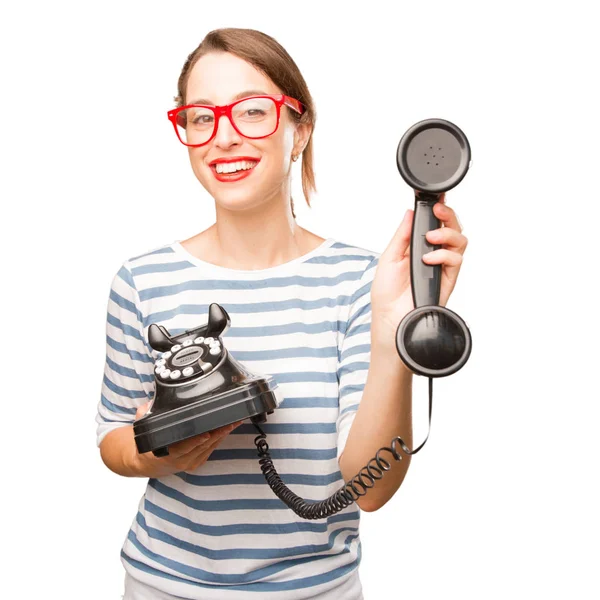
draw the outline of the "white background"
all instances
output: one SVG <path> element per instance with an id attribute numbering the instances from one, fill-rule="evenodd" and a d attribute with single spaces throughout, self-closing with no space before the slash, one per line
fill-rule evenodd
<path id="1" fill-rule="evenodd" d="M 15 2 L 1 14 L 2 86 L 3 316 L 3 495 L 4 585 L 14 587 L 12 597 L 121 598 L 123 574 L 119 553 L 146 482 L 117 476 L 104 467 L 95 444 L 95 415 L 103 373 L 106 307 L 111 279 L 125 259 L 204 229 L 214 222 L 214 205 L 192 173 L 185 148 L 179 144 L 166 117 L 184 61 L 210 29 L 227 26 L 255 28 L 275 37 L 297 62 L 317 103 L 318 119 L 314 134 L 318 193 L 310 210 L 302 200 L 299 163 L 294 167 L 294 195 L 299 224 L 317 234 L 382 252 L 414 197 L 397 172 L 394 155 L 402 134 L 418 120 L 440 116 L 459 125 L 471 142 L 473 165 L 463 182 L 446 196 L 457 212 L 469 241 L 459 281 L 447 306 L 467 320 L 473 336 L 473 352 L 467 365 L 454 376 L 434 381 L 433 433 L 395 497 L 377 513 L 363 513 L 361 577 L 366 600 L 397 596 L 415 600 L 457 596 L 461 599 L 599 597 L 599 416 L 598 233 L 599 215 L 598 36 L 590 2 L 290 2 L 104 2 Z M 427 379 L 419 377 L 414 382 L 415 441 L 426 434 Z"/>

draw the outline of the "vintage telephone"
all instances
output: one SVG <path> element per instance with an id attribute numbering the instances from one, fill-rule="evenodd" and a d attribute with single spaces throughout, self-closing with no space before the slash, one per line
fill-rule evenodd
<path id="1" fill-rule="evenodd" d="M 276 472 L 269 454 L 265 435 L 260 426 L 282 401 L 280 391 L 272 376 L 251 373 L 226 350 L 221 337 L 232 323 L 223 306 L 213 302 L 209 307 L 207 324 L 172 337 L 164 326 L 151 324 L 148 332 L 150 347 L 163 353 L 155 363 L 156 392 L 150 410 L 134 423 L 134 437 L 139 454 L 151 451 L 158 457 L 168 455 L 168 445 L 249 417 L 260 434 L 255 438 L 261 469 L 269 485 L 277 496 L 298 515 L 306 519 L 320 519 L 339 512 L 365 493 L 392 466 L 379 455 L 386 450 L 398 461 L 402 459 L 396 447 L 400 446 L 406 454 L 415 454 L 423 447 L 430 433 L 418 448 L 410 450 L 400 437 L 393 438 L 390 447 L 383 447 L 361 472 L 330 497 L 322 501 L 309 503 L 289 490 Z M 464 177 L 470 165 L 470 146 L 463 132 L 452 123 L 437 118 L 418 122 L 404 134 L 397 149 L 397 165 L 403 178 L 415 191 L 415 211 L 411 240 L 411 285 L 415 309 L 406 315 L 399 325 L 396 334 L 396 347 L 401 358 L 411 371 L 429 378 L 429 425 L 431 421 L 432 395 L 432 378 L 451 375 L 464 366 L 471 352 L 471 335 L 465 322 L 453 311 L 438 305 L 441 279 L 441 266 L 424 264 L 422 254 L 441 247 L 429 244 L 425 237 L 426 232 L 440 227 L 440 222 L 432 213 L 441 193 L 455 187 Z"/>

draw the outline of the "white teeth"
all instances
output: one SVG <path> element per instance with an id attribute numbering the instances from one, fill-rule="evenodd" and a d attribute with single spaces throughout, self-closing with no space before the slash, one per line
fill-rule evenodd
<path id="1" fill-rule="evenodd" d="M 217 173 L 232 173 L 241 170 L 247 170 L 255 166 L 258 163 L 255 161 L 238 161 L 234 163 L 218 163 L 215 165 Z"/>

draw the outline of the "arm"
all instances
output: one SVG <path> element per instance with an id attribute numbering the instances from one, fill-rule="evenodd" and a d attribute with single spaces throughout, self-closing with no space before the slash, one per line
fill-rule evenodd
<path id="1" fill-rule="evenodd" d="M 193 471 L 206 462 L 212 452 L 241 421 L 203 433 L 170 445 L 168 457 L 155 457 L 151 452 L 139 454 L 135 443 L 133 425 L 134 421 L 145 414 L 155 393 L 154 368 L 154 359 L 147 344 L 141 303 L 132 272 L 125 262 L 113 278 L 107 309 L 106 336 L 106 358 L 101 393 L 96 419 L 97 425 L 97 442 L 103 462 L 114 473 L 129 477 L 149 477 L 156 478 L 183 471 Z"/>
<path id="2" fill-rule="evenodd" d="M 97 430 L 96 442 L 100 450 L 102 460 L 113 472 L 127 476 L 143 476 L 134 462 L 134 453 L 133 424 L 138 408 L 147 403 L 154 395 L 153 359 L 145 342 L 145 337 L 141 305 L 132 273 L 126 261 L 113 278 L 107 305 L 106 334 L 106 357 L 100 397 L 96 416 Z"/>
<path id="3" fill-rule="evenodd" d="M 345 476 L 352 477 L 372 458 L 380 447 L 389 446 L 393 437 L 399 436 L 409 448 L 414 450 L 411 431 L 412 373 L 399 358 L 395 345 L 395 333 L 402 320 L 414 307 L 410 278 L 410 248 L 414 211 L 409 209 L 384 253 L 379 256 L 377 271 L 371 286 L 374 314 L 371 332 L 372 357 L 363 395 L 347 439 L 347 449 L 340 458 L 340 468 Z M 429 231 L 427 237 L 430 243 L 446 242 L 444 248 L 423 257 L 425 263 L 443 265 L 439 304 L 445 306 L 455 284 L 467 243 L 455 212 L 444 204 L 442 195 L 433 208 L 435 215 L 443 224 L 443 228 Z M 359 506 L 368 510 L 377 510 L 391 498 L 403 481 L 411 460 L 398 445 L 398 452 L 402 459 L 399 463 L 387 451 L 381 456 L 390 463 L 390 471 L 385 471 L 381 479 L 375 481 L 373 488 L 368 489 Z"/>
<path id="4" fill-rule="evenodd" d="M 398 355 L 395 345 L 395 336 L 390 333 L 390 325 L 380 320 L 372 320 L 371 291 L 380 258 L 376 255 L 363 272 L 350 299 L 345 332 L 340 344 L 338 370 L 340 414 L 338 418 L 338 459 L 340 471 L 345 482 L 350 481 L 366 467 L 381 447 L 389 447 L 393 438 L 399 435 L 408 447 L 412 448 L 412 373 L 404 364 Z M 378 509 L 390 499 L 402 483 L 410 464 L 410 456 L 405 454 L 398 444 L 397 449 L 402 457 L 402 461 L 396 461 L 391 453 L 385 451 L 379 456 L 390 464 L 390 469 L 355 502 L 361 509 L 370 512 Z"/>
<path id="5" fill-rule="evenodd" d="M 106 434 L 100 445 L 101 458 L 109 469 L 117 474 L 128 477 L 140 477 L 157 478 L 180 472 L 193 472 L 206 462 L 214 449 L 218 447 L 224 439 L 232 430 L 241 425 L 243 421 L 237 422 L 203 433 L 173 444 L 169 446 L 169 455 L 164 457 L 156 457 L 150 452 L 139 454 L 135 443 L 133 425 L 120 427 Z M 148 405 L 143 405 L 137 410 L 136 419 L 142 417 Z"/>
<path id="6" fill-rule="evenodd" d="M 389 447 L 393 437 L 400 436 L 407 446 L 412 449 L 412 373 L 401 360 L 395 347 L 372 346 L 370 364 L 367 378 L 362 397 L 348 436 L 345 448 L 340 458 L 340 470 L 345 481 L 349 481 L 375 457 L 377 450 L 384 446 Z M 374 487 L 368 489 L 365 495 L 356 500 L 359 507 L 367 512 L 378 510 L 393 496 L 403 482 L 410 465 L 410 458 L 397 444 L 396 448 L 402 457 L 401 461 L 396 461 L 390 452 L 385 452 L 379 455 L 391 465 L 390 470 L 384 472 L 382 479 L 376 481 Z"/>
<path id="7" fill-rule="evenodd" d="M 133 425 L 118 427 L 106 434 L 100 445 L 101 458 L 106 466 L 115 473 L 127 477 L 156 477 L 160 476 L 156 464 L 153 468 L 144 461 L 145 454 L 138 454 L 134 439 Z"/>

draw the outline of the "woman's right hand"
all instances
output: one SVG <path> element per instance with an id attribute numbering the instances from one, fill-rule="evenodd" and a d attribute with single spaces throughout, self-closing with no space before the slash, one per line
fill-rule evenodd
<path id="1" fill-rule="evenodd" d="M 201 466 L 206 462 L 213 451 L 231 431 L 243 423 L 243 420 L 209 431 L 170 445 L 168 455 L 163 457 L 155 457 L 152 451 L 137 455 L 140 473 L 150 477 L 160 477 L 179 472 L 192 472 Z M 135 420 L 139 419 L 147 412 L 152 401 L 150 401 L 137 408 Z"/>

